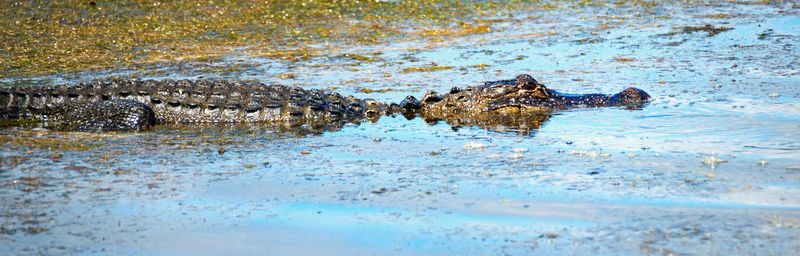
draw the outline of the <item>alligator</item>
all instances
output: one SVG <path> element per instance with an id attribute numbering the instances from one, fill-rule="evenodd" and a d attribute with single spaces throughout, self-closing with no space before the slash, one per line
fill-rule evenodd
<path id="1" fill-rule="evenodd" d="M 630 108 L 641 108 L 651 97 L 641 89 L 629 88 L 613 95 L 595 94 L 563 94 L 547 88 L 529 75 L 522 74 L 513 79 L 486 82 L 482 85 L 463 88 L 454 87 L 446 93 L 427 92 L 420 101 L 411 95 L 398 104 L 381 103 L 371 99 L 359 99 L 330 91 L 256 82 L 217 80 L 184 80 L 142 81 L 138 80 L 84 83 L 73 85 L 39 86 L 20 86 L 0 88 L 0 121 L 30 120 L 47 128 L 76 131 L 141 131 L 158 124 L 187 123 L 262 123 L 268 125 L 291 127 L 303 126 L 322 127 L 351 122 L 357 123 L 363 120 L 376 121 L 382 116 L 395 116 L 400 114 L 410 119 L 420 117 L 431 124 L 443 120 L 454 126 L 472 125 L 486 127 L 502 125 L 535 129 L 550 117 L 550 113 L 571 108 L 620 106 Z"/>

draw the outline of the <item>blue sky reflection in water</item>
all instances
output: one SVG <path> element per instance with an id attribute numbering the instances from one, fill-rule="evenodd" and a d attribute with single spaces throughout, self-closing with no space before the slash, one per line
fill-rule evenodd
<path id="1" fill-rule="evenodd" d="M 271 74 L 247 73 L 242 78 L 275 82 L 277 73 L 294 72 L 296 77 L 279 82 L 318 88 L 334 88 L 341 93 L 395 102 L 410 94 L 420 97 L 427 90 L 441 91 L 529 72 L 552 89 L 570 93 L 615 93 L 629 86 L 643 88 L 656 99 L 642 110 L 584 109 L 557 113 L 535 131 L 428 124 L 419 119 L 382 117 L 378 122 L 347 125 L 338 131 L 296 136 L 253 126 L 236 128 L 208 127 L 185 131 L 179 127 L 161 127 L 143 134 L 95 135 L 2 130 L 4 136 L 76 140 L 98 144 L 87 151 L 66 151 L 56 158 L 49 150 L 9 145 L 0 151 L 3 210 L 0 246 L 18 254 L 309 254 L 588 254 L 797 254 L 800 231 L 800 94 L 800 21 L 793 3 L 757 5 L 726 3 L 697 9 L 674 2 L 646 10 L 621 10 L 587 7 L 514 14 L 513 18 L 494 24 L 494 32 L 447 42 L 409 41 L 358 47 L 353 51 L 381 52 L 382 62 L 360 63 L 356 70 L 337 59 L 314 59 L 298 63 L 259 60 Z M 400 72 L 406 68 L 433 65 L 454 67 L 433 72 Z M 383 93 L 364 93 L 360 89 L 393 89 Z M 732 28 L 715 34 L 705 28 Z M 31 158 L 12 165 L 17 157 Z"/>

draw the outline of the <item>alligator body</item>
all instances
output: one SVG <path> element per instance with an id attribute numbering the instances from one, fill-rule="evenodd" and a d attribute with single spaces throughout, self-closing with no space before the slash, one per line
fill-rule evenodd
<path id="1" fill-rule="evenodd" d="M 617 106 L 640 107 L 650 99 L 643 90 L 629 88 L 615 95 L 602 95 L 598 94 L 576 95 L 562 94 L 548 89 L 528 75 L 519 75 L 515 79 L 487 82 L 483 85 L 461 89 L 455 88 L 444 94 L 429 92 L 420 101 L 409 95 L 400 105 L 380 103 L 370 99 L 361 99 L 321 90 L 308 90 L 297 87 L 253 82 L 249 83 L 215 80 L 114 81 L 105 83 L 99 82 L 87 84 L 34 87 L 20 87 L 0 88 L 0 120 L 33 120 L 48 127 L 66 130 L 89 131 L 141 130 L 157 124 L 182 123 L 259 123 L 287 127 L 301 126 L 321 127 L 365 120 L 375 121 L 383 115 L 402 114 L 408 118 L 420 117 L 430 122 L 444 120 L 454 125 L 474 125 L 483 126 L 506 125 L 535 128 L 549 117 L 549 112 L 578 107 L 594 107 Z"/>
<path id="2" fill-rule="evenodd" d="M 85 131 L 141 130 L 156 124 L 185 123 L 266 123 L 276 125 L 325 125 L 329 123 L 378 117 L 380 110 L 389 109 L 386 105 L 367 99 L 363 100 L 334 93 L 273 84 L 232 82 L 219 80 L 141 81 L 132 80 L 85 84 L 36 87 L 16 87 L 0 89 L 0 119 L 20 119 L 31 118 L 61 129 Z"/>

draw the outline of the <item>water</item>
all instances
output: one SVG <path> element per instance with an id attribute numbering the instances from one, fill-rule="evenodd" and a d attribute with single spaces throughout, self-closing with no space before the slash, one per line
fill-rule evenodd
<path id="1" fill-rule="evenodd" d="M 741 254 L 797 254 L 800 230 L 800 115 L 800 67 L 797 56 L 800 31 L 797 4 L 710 4 L 699 7 L 675 2 L 648 8 L 567 7 L 519 14 L 492 24 L 495 32 L 436 42 L 416 40 L 367 46 L 353 51 L 380 52 L 381 61 L 354 64 L 340 58 L 316 59 L 298 63 L 257 60 L 270 73 L 246 72 L 240 78 L 272 81 L 277 73 L 295 72 L 292 83 L 396 103 L 409 94 L 416 95 L 529 73 L 551 88 L 567 93 L 615 93 L 631 85 L 646 91 L 656 99 L 641 110 L 584 109 L 555 113 L 542 127 L 531 132 L 475 127 L 454 128 L 446 124 L 387 117 L 318 134 L 284 132 L 258 126 L 158 127 L 144 134 L 79 134 L 9 128 L 2 131 L 0 246 L 16 254 L 354 254 Z M 433 72 L 399 72 L 405 68 L 431 65 L 454 67 Z M 713 28 L 731 28 L 716 34 L 702 29 L 707 23 Z M 361 88 L 393 90 L 385 93 L 362 93 Z"/>

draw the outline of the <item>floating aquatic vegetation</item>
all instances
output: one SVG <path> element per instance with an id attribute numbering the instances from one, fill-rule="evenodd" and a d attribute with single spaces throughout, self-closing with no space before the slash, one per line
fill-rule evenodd
<path id="1" fill-rule="evenodd" d="M 333 57 L 341 56 L 367 62 L 379 59 L 349 52 L 353 45 L 368 45 L 394 40 L 425 38 L 436 40 L 451 40 L 455 38 L 498 31 L 494 26 L 512 19 L 513 13 L 529 9 L 548 10 L 586 5 L 607 6 L 631 6 L 648 8 L 657 4 L 651 1 L 566 1 L 562 3 L 547 1 L 492 0 L 488 1 L 458 0 L 386 1 L 280 1 L 274 0 L 252 1 L 235 0 L 223 1 L 106 1 L 40 1 L 0 1 L 0 72 L 0 78 L 52 75 L 75 76 L 81 72 L 103 70 L 126 70 L 158 75 L 157 70 L 169 67 L 184 69 L 199 63 L 217 63 L 231 56 L 256 57 L 293 61 L 300 61 L 319 56 Z M 730 28 L 706 25 L 705 27 L 684 27 L 678 33 L 705 31 L 711 36 Z M 549 36 L 558 32 L 535 32 Z M 214 72 L 213 68 L 201 72 Z"/>
<path id="2" fill-rule="evenodd" d="M 698 32 L 706 32 L 708 37 L 712 37 L 722 32 L 733 29 L 734 28 L 722 26 L 716 27 L 710 24 L 706 24 L 703 26 L 684 26 L 676 28 L 675 27 L 676 31 L 664 34 L 666 36 L 671 36 L 679 34 L 690 34 Z"/>
<path id="3" fill-rule="evenodd" d="M 61 1 L 0 2 L 0 50 L 0 77 L 20 77 L 112 68 L 142 69 L 155 64 L 184 64 L 188 62 L 215 62 L 226 56 L 245 52 L 257 56 L 290 60 L 301 60 L 320 54 L 309 50 L 308 44 L 371 44 L 390 38 L 402 38 L 406 36 L 455 36 L 492 31 L 487 25 L 473 25 L 462 21 L 476 15 L 517 8 L 515 1 L 332 1 L 149 1 L 119 1 L 97 2 L 68 0 Z M 416 27 L 421 29 L 403 30 L 403 28 Z M 348 55 L 357 59 L 362 59 L 356 55 Z"/>

